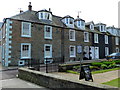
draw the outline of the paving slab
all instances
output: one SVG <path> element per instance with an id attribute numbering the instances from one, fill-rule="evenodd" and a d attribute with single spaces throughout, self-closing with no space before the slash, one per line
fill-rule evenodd
<path id="1" fill-rule="evenodd" d="M 18 78 L 14 78 L 12 79 L 0 80 L 0 83 L 2 83 L 2 85 L 0 85 L 0 88 L 43 88 L 45 90 L 50 90 L 44 87 L 40 86 L 39 86 L 35 84 L 22 80 Z"/>
<path id="2" fill-rule="evenodd" d="M 103 83 L 109 81 L 110 81 L 119 77 L 120 77 L 119 72 L 120 74 L 120 70 L 114 70 L 116 71 L 111 71 L 97 74 L 93 74 L 92 76 L 93 78 L 93 82 L 98 83 Z M 69 79 L 73 79 L 77 81 L 86 81 L 83 79 L 79 80 L 79 75 L 78 74 L 74 74 L 63 72 L 52 72 L 52 74 L 55 74 Z"/>

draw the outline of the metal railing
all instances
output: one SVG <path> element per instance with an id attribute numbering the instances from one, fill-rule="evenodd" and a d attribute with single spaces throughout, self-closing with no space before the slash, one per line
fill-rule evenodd
<path id="1" fill-rule="evenodd" d="M 41 63 L 40 60 L 36 59 L 34 59 L 28 60 L 28 68 L 34 70 L 45 72 L 47 73 L 52 72 L 57 72 L 58 70 L 59 63 L 60 64 L 64 63 L 61 57 L 56 57 L 58 58 L 44 58 L 44 63 Z"/>

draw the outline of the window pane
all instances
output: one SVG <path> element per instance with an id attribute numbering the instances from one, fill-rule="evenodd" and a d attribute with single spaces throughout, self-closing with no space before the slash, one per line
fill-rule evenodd
<path id="1" fill-rule="evenodd" d="M 44 30 L 45 28 L 45 33 L 44 31 L 45 35 L 44 33 L 45 36 L 43 36 L 47 39 L 52 39 L 52 27 L 50 26 L 45 26 Z"/>
<path id="2" fill-rule="evenodd" d="M 84 26 L 84 22 L 82 20 L 81 22 L 81 26 Z"/>
<path id="3" fill-rule="evenodd" d="M 46 51 L 50 51 L 50 46 L 46 46 Z"/>
<path id="4" fill-rule="evenodd" d="M 75 57 L 75 47 L 74 46 L 70 46 L 70 57 Z"/>
<path id="5" fill-rule="evenodd" d="M 30 57 L 30 45 L 22 45 L 22 52 L 21 50 L 22 57 Z"/>
<path id="6" fill-rule="evenodd" d="M 43 18 L 43 13 L 41 13 L 41 18 Z"/>
<path id="7" fill-rule="evenodd" d="M 75 37 L 75 31 L 70 31 L 69 35 L 70 33 L 70 39 L 73 39 L 74 41 Z"/>
<path id="8" fill-rule="evenodd" d="M 22 29 L 22 35 L 30 35 L 31 31 L 30 33 L 30 23 L 26 23 L 24 22 L 22 23 L 23 27 L 22 25 L 23 29 L 22 27 L 23 31 Z"/>

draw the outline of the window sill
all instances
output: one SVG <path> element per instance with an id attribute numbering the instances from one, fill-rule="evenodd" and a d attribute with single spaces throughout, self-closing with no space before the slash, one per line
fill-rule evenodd
<path id="1" fill-rule="evenodd" d="M 100 43 L 98 42 L 93 42 L 96 43 Z"/>
<path id="2" fill-rule="evenodd" d="M 53 39 L 49 37 L 45 37 L 44 39 L 48 39 L 52 40 Z"/>
<path id="3" fill-rule="evenodd" d="M 31 59 L 31 57 L 21 57 L 21 59 Z"/>
<path id="4" fill-rule="evenodd" d="M 83 41 L 86 42 L 90 42 L 88 41 Z"/>
<path id="5" fill-rule="evenodd" d="M 32 36 L 25 35 L 21 35 L 21 37 L 26 37 L 30 38 Z"/>
<path id="6" fill-rule="evenodd" d="M 75 56 L 69 56 L 72 57 L 77 57 Z"/>
<path id="7" fill-rule="evenodd" d="M 75 39 L 68 39 L 71 41 L 75 41 Z"/>

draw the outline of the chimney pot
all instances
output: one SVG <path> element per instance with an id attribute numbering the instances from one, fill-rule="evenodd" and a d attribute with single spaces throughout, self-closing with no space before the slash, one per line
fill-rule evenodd
<path id="1" fill-rule="evenodd" d="M 49 8 L 50 13 L 51 12 L 51 8 Z"/>
<path id="2" fill-rule="evenodd" d="M 20 13 L 24 12 L 22 11 L 24 10 L 20 10 Z"/>
<path id="3" fill-rule="evenodd" d="M 32 6 L 30 1 L 29 3 L 28 10 L 31 11 L 32 11 Z"/>

